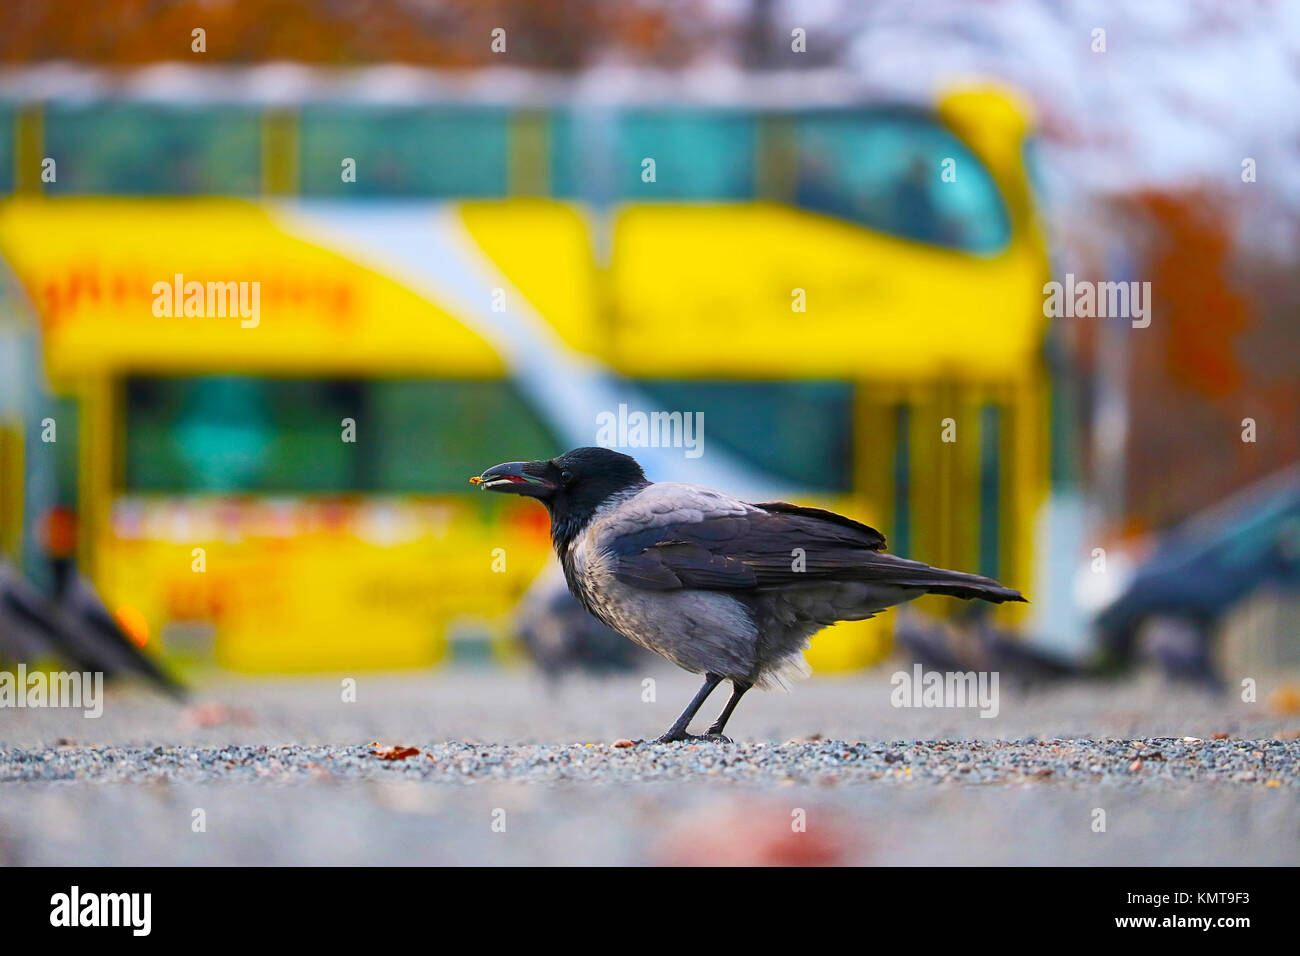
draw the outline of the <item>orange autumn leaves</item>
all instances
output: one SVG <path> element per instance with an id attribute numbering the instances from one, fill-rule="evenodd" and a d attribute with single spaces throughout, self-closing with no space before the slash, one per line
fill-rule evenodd
<path id="1" fill-rule="evenodd" d="M 371 749 L 371 755 L 376 756 L 383 761 L 391 761 L 404 760 L 419 754 L 420 750 L 415 747 L 396 745 L 382 747 L 376 742 L 372 742 L 371 747 L 376 749 Z"/>

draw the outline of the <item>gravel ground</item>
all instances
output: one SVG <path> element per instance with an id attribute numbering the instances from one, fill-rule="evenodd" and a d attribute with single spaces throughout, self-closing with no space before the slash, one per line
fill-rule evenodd
<path id="1" fill-rule="evenodd" d="M 359 675 L 356 703 L 343 703 L 339 678 L 208 682 L 185 710 L 140 691 L 114 691 L 98 720 L 65 710 L 0 710 L 0 862 L 11 864 L 106 864 L 703 863 L 1300 864 L 1300 719 L 1266 703 L 1248 704 L 1143 683 L 1062 685 L 1033 694 L 1004 690 L 996 719 L 968 711 L 893 708 L 887 672 L 806 681 L 792 694 L 750 694 L 728 728 L 738 742 L 612 747 L 617 738 L 659 733 L 696 687 L 690 675 L 656 671 L 655 702 L 644 702 L 646 675 L 570 682 L 556 689 L 520 672 L 446 671 L 433 675 Z"/>
<path id="2" fill-rule="evenodd" d="M 1300 741 L 1226 739 L 1209 741 L 1150 738 L 1137 740 L 936 741 L 873 743 L 820 740 L 774 744 L 656 743 L 624 748 L 607 745 L 514 745 L 459 743 L 399 748 L 387 746 L 261 746 L 120 748 L 64 746 L 31 750 L 0 749 L 0 783 L 249 783 L 300 784 L 359 781 L 398 781 L 460 786 L 496 782 L 624 785 L 705 780 L 731 784 L 770 785 L 792 784 L 857 785 L 874 782 L 923 784 L 1000 785 L 1048 781 L 1069 785 L 1100 784 L 1116 787 L 1162 789 L 1218 783 L 1251 784 L 1300 790 Z"/>

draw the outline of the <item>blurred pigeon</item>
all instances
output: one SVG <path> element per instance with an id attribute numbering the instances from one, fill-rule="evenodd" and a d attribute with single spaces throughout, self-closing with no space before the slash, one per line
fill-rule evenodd
<path id="1" fill-rule="evenodd" d="M 164 671 L 157 663 L 134 644 L 111 614 L 89 580 L 79 572 L 71 558 L 59 558 L 54 561 L 57 606 L 71 640 L 80 655 L 95 662 L 107 677 L 128 672 L 145 678 L 158 689 L 179 701 L 185 698 L 185 687 Z"/>
<path id="2" fill-rule="evenodd" d="M 1215 669 L 1212 658 L 1213 624 L 1205 619 L 1161 615 L 1147 621 L 1140 630 L 1137 640 L 1137 654 L 1138 658 L 1157 667 L 1168 681 L 1189 684 L 1217 692 L 1223 690 L 1223 685 Z"/>
<path id="3" fill-rule="evenodd" d="M 649 655 L 588 613 L 569 591 L 561 572 L 549 566 L 534 582 L 520 603 L 516 620 L 518 637 L 529 656 L 547 678 L 554 679 L 565 673 L 579 671 L 594 673 L 624 672 L 634 669 L 638 661 Z"/>
<path id="4" fill-rule="evenodd" d="M 909 663 L 919 663 L 924 670 L 944 673 L 955 672 L 964 672 L 971 669 L 968 656 L 958 645 L 959 637 L 949 622 L 922 614 L 911 608 L 900 608 L 896 616 L 893 634 L 898 655 Z"/>
<path id="5" fill-rule="evenodd" d="M 87 669 L 85 661 L 73 657 L 52 602 L 14 567 L 0 559 L 0 662 L 32 662 L 60 656 L 67 658 L 79 669 Z"/>
<path id="6" fill-rule="evenodd" d="M 56 657 L 77 670 L 100 672 L 109 680 L 130 672 L 143 677 L 159 689 L 177 699 L 184 699 L 184 688 L 131 641 L 108 611 L 90 583 L 78 572 L 70 559 L 60 558 L 54 561 L 56 593 L 51 599 L 32 584 L 11 564 L 0 560 L 0 657 L 29 662 Z"/>
<path id="7" fill-rule="evenodd" d="M 928 617 L 912 608 L 900 609 L 894 633 L 899 652 L 909 662 L 920 663 L 925 670 L 947 673 L 996 672 L 1003 678 L 1025 685 L 1033 685 L 1086 674 L 1085 668 L 1038 646 L 1031 641 L 995 626 L 983 605 L 971 605 L 949 620 Z"/>

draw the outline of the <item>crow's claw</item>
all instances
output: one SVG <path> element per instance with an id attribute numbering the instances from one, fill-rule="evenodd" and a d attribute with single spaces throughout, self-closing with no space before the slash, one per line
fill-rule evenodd
<path id="1" fill-rule="evenodd" d="M 657 743 L 690 742 L 734 743 L 731 739 L 716 733 L 707 733 L 699 735 L 683 732 L 676 734 L 666 733 L 651 742 Z M 646 741 L 636 741 L 637 745 Z"/>

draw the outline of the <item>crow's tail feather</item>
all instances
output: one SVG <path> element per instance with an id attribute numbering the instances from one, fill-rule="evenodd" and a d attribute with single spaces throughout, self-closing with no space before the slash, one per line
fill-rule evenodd
<path id="1" fill-rule="evenodd" d="M 881 552 L 873 554 L 866 567 L 867 575 L 871 580 L 898 586 L 923 588 L 927 593 L 940 594 L 966 599 L 978 599 L 998 604 L 1010 601 L 1026 602 L 1019 591 L 1005 587 L 991 578 L 969 573 L 936 568 L 923 563 Z"/>

